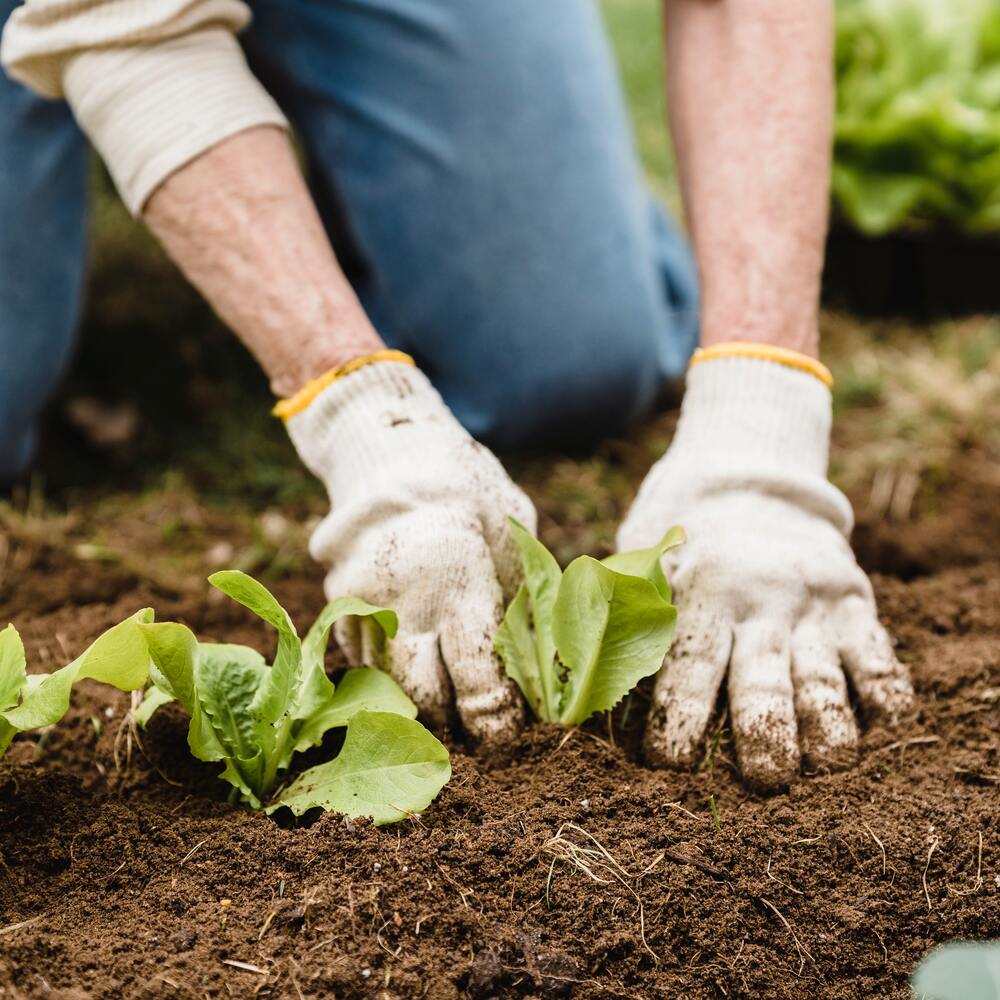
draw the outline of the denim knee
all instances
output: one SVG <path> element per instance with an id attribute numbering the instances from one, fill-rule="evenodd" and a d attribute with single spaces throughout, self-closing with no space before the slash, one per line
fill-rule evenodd
<path id="1" fill-rule="evenodd" d="M 558 326 L 540 322 L 534 331 L 520 331 L 543 349 L 507 353 L 501 357 L 496 352 L 466 373 L 462 384 L 438 386 L 458 418 L 478 438 L 500 448 L 529 447 L 583 443 L 620 432 L 650 410 L 664 378 L 662 365 L 663 327 L 650 313 L 624 308 L 617 317 L 608 317 L 602 308 L 591 319 L 580 313 Z"/>

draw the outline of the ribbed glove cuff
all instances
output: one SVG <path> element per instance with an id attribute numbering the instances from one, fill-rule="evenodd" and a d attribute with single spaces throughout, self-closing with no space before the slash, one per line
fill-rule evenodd
<path id="1" fill-rule="evenodd" d="M 338 380 L 318 395 L 308 407 L 288 419 L 286 426 L 299 455 L 310 470 L 326 484 L 331 495 L 339 498 L 355 484 L 369 483 L 382 477 L 396 456 L 411 452 L 416 440 L 427 440 L 420 432 L 429 424 L 437 424 L 435 436 L 466 435 L 425 375 L 411 365 L 397 362 L 382 362 L 364 367 Z"/>
<path id="2" fill-rule="evenodd" d="M 738 357 L 709 360 L 690 369 L 679 424 L 669 452 L 675 462 L 690 454 L 701 467 L 715 459 L 728 465 L 826 475 L 832 414 L 830 390 L 814 376 L 770 361 Z"/>

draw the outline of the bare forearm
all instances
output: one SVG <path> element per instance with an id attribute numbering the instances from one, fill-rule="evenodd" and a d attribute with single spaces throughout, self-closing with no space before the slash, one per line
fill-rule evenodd
<path id="1" fill-rule="evenodd" d="M 832 62 L 832 4 L 825 0 L 666 0 L 668 101 L 686 211 L 699 263 L 703 297 L 702 346 L 739 339 L 770 343 L 815 355 L 818 349 L 817 314 L 827 210 L 833 99 Z"/>
<path id="2" fill-rule="evenodd" d="M 218 144 L 169 177 L 148 199 L 142 217 L 180 268 L 261 363 L 277 396 L 291 395 L 310 379 L 338 364 L 383 346 L 339 267 L 303 179 L 287 136 L 281 129 L 267 127 L 248 130 Z"/>

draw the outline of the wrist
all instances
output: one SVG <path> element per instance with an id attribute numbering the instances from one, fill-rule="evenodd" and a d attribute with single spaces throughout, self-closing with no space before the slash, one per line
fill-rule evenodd
<path id="1" fill-rule="evenodd" d="M 743 297 L 727 303 L 712 303 L 707 296 L 702 313 L 700 347 L 707 348 L 736 341 L 769 345 L 797 352 L 815 358 L 819 357 L 819 321 L 817 307 L 803 302 L 797 307 L 787 305 L 787 296 L 780 308 L 748 307 Z"/>
<path id="2" fill-rule="evenodd" d="M 287 332 L 284 337 L 273 337 L 269 342 L 277 348 L 272 358 L 258 358 L 269 377 L 271 390 L 281 400 L 273 412 L 283 418 L 305 407 L 292 404 L 305 398 L 311 399 L 318 395 L 317 383 L 331 372 L 346 371 L 353 362 L 376 355 L 386 350 L 385 345 L 362 312 L 361 317 L 351 316 L 340 322 L 331 316 L 319 330 L 307 325 Z"/>

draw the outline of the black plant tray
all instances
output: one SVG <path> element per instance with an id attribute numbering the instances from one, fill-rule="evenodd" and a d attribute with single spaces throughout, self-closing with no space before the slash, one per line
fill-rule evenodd
<path id="1" fill-rule="evenodd" d="M 936 319 L 984 313 L 1000 313 L 1000 234 L 976 236 L 939 232 L 900 232 L 877 238 L 867 237 L 845 227 L 834 227 L 829 234 L 822 292 L 824 305 L 844 309 L 861 316 L 882 317 L 898 316 L 916 319 Z"/>

